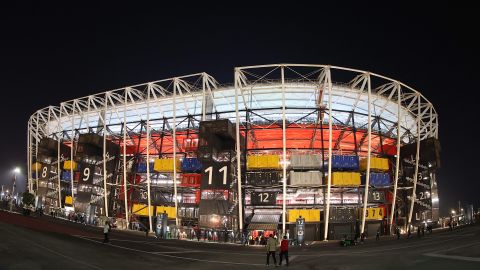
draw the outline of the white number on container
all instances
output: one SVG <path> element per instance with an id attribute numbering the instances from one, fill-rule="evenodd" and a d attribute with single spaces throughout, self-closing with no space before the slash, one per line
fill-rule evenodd
<path id="1" fill-rule="evenodd" d="M 259 193 L 258 195 L 260 198 L 260 202 L 263 202 L 268 203 L 269 193 Z"/>
<path id="2" fill-rule="evenodd" d="M 47 174 L 48 167 L 47 169 L 47 167 L 43 167 L 42 172 L 42 178 L 46 178 Z"/>
<path id="3" fill-rule="evenodd" d="M 90 168 L 86 167 L 83 172 L 84 177 L 83 178 L 82 180 L 84 181 L 88 181 L 88 180 L 90 176 Z"/>

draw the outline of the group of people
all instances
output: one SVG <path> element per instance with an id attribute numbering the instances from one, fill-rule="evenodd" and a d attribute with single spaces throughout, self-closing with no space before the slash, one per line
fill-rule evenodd
<path id="1" fill-rule="evenodd" d="M 277 264 L 276 257 L 276 253 L 278 246 L 280 250 L 279 257 L 280 257 L 279 266 L 282 265 L 282 261 L 284 257 L 285 259 L 287 267 L 289 265 L 288 252 L 289 240 L 288 242 L 287 236 L 284 236 L 280 244 L 278 243 L 278 239 L 273 236 L 273 234 L 270 234 L 269 237 L 266 242 L 266 248 L 267 254 L 266 252 L 267 257 L 266 264 L 268 267 L 270 263 L 270 256 L 271 258 L 272 256 L 275 267 Z"/>

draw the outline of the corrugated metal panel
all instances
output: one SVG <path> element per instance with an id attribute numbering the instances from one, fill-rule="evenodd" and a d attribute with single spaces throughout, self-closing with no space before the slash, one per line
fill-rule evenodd
<path id="1" fill-rule="evenodd" d="M 278 226 L 278 223 L 250 223 L 247 228 L 249 230 L 265 230 L 272 231 L 277 230 Z"/>
<path id="2" fill-rule="evenodd" d="M 280 219 L 280 215 L 276 214 L 254 214 L 254 215 L 252 218 L 251 223 L 273 223 L 277 224 L 278 223 Z"/>

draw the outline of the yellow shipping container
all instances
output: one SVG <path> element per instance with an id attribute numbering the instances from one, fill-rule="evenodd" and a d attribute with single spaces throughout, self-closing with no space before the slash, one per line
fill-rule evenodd
<path id="1" fill-rule="evenodd" d="M 265 155 L 259 156 L 249 155 L 251 156 L 247 156 L 247 169 L 249 170 L 262 169 L 279 169 L 281 168 L 280 163 L 280 156 L 276 155 Z"/>
<path id="2" fill-rule="evenodd" d="M 378 208 L 370 207 L 372 208 L 367 208 L 365 219 L 368 220 L 379 220 L 383 219 L 385 215 L 384 210 L 384 208 Z M 363 213 L 363 208 L 360 208 L 359 211 L 359 217 L 360 219 Z"/>
<path id="3" fill-rule="evenodd" d="M 320 220 L 320 210 L 316 209 L 290 209 L 292 210 L 288 210 L 288 222 L 296 222 L 296 219 L 300 217 L 300 216 L 305 219 L 305 222 L 319 222 Z"/>
<path id="4" fill-rule="evenodd" d="M 72 205 L 73 203 L 72 196 L 66 196 L 65 199 L 65 204 L 67 204 Z"/>
<path id="5" fill-rule="evenodd" d="M 37 162 L 36 162 L 32 164 L 32 170 L 33 172 L 38 171 L 42 170 L 41 169 L 41 163 Z"/>
<path id="6" fill-rule="evenodd" d="M 351 172 L 350 175 L 350 186 L 360 186 L 361 184 L 361 177 L 360 173 L 356 172 Z"/>
<path id="7" fill-rule="evenodd" d="M 74 161 L 68 160 L 64 162 L 64 164 L 63 169 L 67 170 L 71 170 L 73 166 L 73 170 L 76 171 L 78 168 L 78 164 Z"/>
<path id="8" fill-rule="evenodd" d="M 168 218 L 176 218 L 176 214 L 175 207 L 171 206 L 156 206 L 156 215 L 158 215 L 165 212 L 168 216 Z"/>
<path id="9" fill-rule="evenodd" d="M 384 158 L 371 157 L 370 160 L 370 165 L 371 169 L 376 170 L 385 171 L 389 170 L 388 159 Z M 367 158 L 364 158 L 360 160 L 360 170 L 365 171 L 367 168 Z"/>
<path id="10" fill-rule="evenodd" d="M 361 182 L 360 173 L 356 172 L 333 172 L 332 175 L 332 185 L 339 186 L 359 186 Z"/>
<path id="11" fill-rule="evenodd" d="M 142 204 L 133 204 L 132 209 L 132 214 L 143 216 L 148 216 L 148 205 Z M 150 212 L 153 217 L 154 213 L 154 206 L 151 206 L 150 211 Z"/>
<path id="12" fill-rule="evenodd" d="M 332 175 L 331 180 L 331 184 L 333 185 L 340 186 L 344 185 L 344 181 L 343 179 L 344 173 L 340 172 L 333 172 Z"/>
<path id="13" fill-rule="evenodd" d="M 159 172 L 173 172 L 174 170 L 174 159 L 172 158 L 168 158 L 166 159 L 155 159 L 154 162 L 154 171 Z M 180 172 L 181 170 L 181 163 L 179 159 L 176 159 L 176 165 L 175 163 L 176 171 L 176 172 Z"/>
<path id="14" fill-rule="evenodd" d="M 289 210 L 288 211 L 288 222 L 296 222 L 296 220 L 299 216 L 299 210 L 293 209 Z"/>

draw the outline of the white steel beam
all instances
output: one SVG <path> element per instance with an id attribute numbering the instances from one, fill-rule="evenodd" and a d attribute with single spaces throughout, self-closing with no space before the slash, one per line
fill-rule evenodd
<path id="1" fill-rule="evenodd" d="M 329 120 L 329 137 L 328 160 L 328 165 L 327 188 L 327 202 L 326 209 L 324 209 L 325 224 L 324 231 L 324 241 L 328 241 L 328 236 L 329 216 L 330 208 L 331 190 L 332 168 L 332 123 L 333 119 L 332 114 L 332 88 L 331 71 L 329 67 L 325 68 L 326 73 L 325 80 L 326 85 L 327 83 L 327 88 L 329 97 L 328 98 Z"/>
<path id="2" fill-rule="evenodd" d="M 177 89 L 179 86 L 179 79 L 174 79 L 173 92 L 173 135 L 172 133 L 173 137 L 172 136 L 173 142 L 173 176 L 174 192 L 175 214 L 175 219 L 177 228 L 179 225 L 178 212 L 178 208 L 177 187 L 177 182 L 176 161 L 176 154 L 177 150 L 176 137 L 176 96 Z"/>
<path id="3" fill-rule="evenodd" d="M 106 146 L 106 135 L 107 131 L 106 126 L 106 114 L 108 106 L 107 99 L 106 97 L 104 100 L 104 108 L 105 114 L 104 112 L 104 117 L 102 117 L 103 121 L 103 179 L 104 199 L 104 205 L 105 215 L 108 219 L 109 215 L 108 208 L 108 200 L 107 195 L 108 197 L 107 188 L 107 181 L 108 177 L 107 172 L 107 167 Z"/>
<path id="4" fill-rule="evenodd" d="M 367 135 L 368 139 L 367 160 L 366 183 L 365 182 L 364 194 L 363 205 L 362 218 L 361 229 L 360 233 L 362 234 L 364 233 L 365 223 L 365 219 L 367 208 L 368 198 L 369 182 L 370 178 L 371 146 L 371 79 L 370 74 L 367 73 L 368 87 L 368 126 Z"/>
<path id="5" fill-rule="evenodd" d="M 235 69 L 234 77 L 235 91 L 235 102 L 236 124 L 236 150 L 237 172 L 237 179 L 238 211 L 238 215 L 239 229 L 240 233 L 243 233 L 243 214 L 242 191 L 242 185 L 241 181 L 242 177 L 241 170 L 241 159 L 240 152 L 241 148 L 240 143 L 241 143 L 240 138 L 240 124 L 239 107 L 239 103 L 238 96 L 241 91 L 241 87 L 240 76 L 240 71 L 237 69 Z"/>
<path id="6" fill-rule="evenodd" d="M 420 134 L 421 133 L 417 132 L 417 140 L 416 151 L 415 164 L 415 168 L 413 187 L 410 205 L 408 220 L 408 224 L 409 228 L 407 229 L 411 229 L 410 228 L 412 217 L 414 204 L 416 199 L 416 190 L 418 178 L 419 159 L 420 145 Z M 417 116 L 417 129 L 419 132 L 420 128 L 420 117 Z M 420 97 L 418 97 L 418 116 L 420 113 Z"/>
<path id="7" fill-rule="evenodd" d="M 148 88 L 147 99 L 147 112 L 146 133 L 146 163 L 147 169 L 146 167 L 147 173 L 147 195 L 148 205 L 149 227 L 149 232 L 151 233 L 153 232 L 152 228 L 151 201 L 151 185 L 150 168 L 149 164 L 150 164 L 150 114 L 150 94 L 151 88 L 150 84 Z"/>
<path id="8" fill-rule="evenodd" d="M 124 198 L 125 216 L 126 220 L 127 230 L 129 229 L 129 225 L 128 204 L 127 198 L 128 199 L 127 193 L 128 195 L 127 176 L 127 163 L 126 157 L 127 139 L 126 141 L 127 135 L 127 124 L 126 120 L 127 100 L 127 91 L 125 91 L 125 99 L 123 117 L 123 124 L 124 122 L 123 131 L 123 167 L 124 189 Z"/>
<path id="9" fill-rule="evenodd" d="M 282 234 L 285 235 L 286 225 L 286 188 L 287 184 L 286 171 L 287 167 L 286 152 L 286 128 L 285 105 L 285 83 L 284 72 L 284 68 L 282 65 L 281 70 L 281 76 L 282 98 L 282 158 L 283 162 L 282 171 L 282 177 L 283 181 L 282 190 L 283 194 L 282 207 Z"/>
<path id="10" fill-rule="evenodd" d="M 400 151 L 401 141 L 400 137 L 401 127 L 400 121 L 401 123 L 401 89 L 400 85 L 396 84 L 395 87 L 397 91 L 397 98 L 398 96 L 397 103 L 398 110 L 397 121 L 397 138 L 396 151 L 397 151 L 396 158 L 396 163 L 394 182 L 393 199 L 390 214 L 390 234 L 394 233 L 393 232 L 393 221 L 395 210 L 397 194 L 398 182 L 399 173 L 400 159 Z"/>

